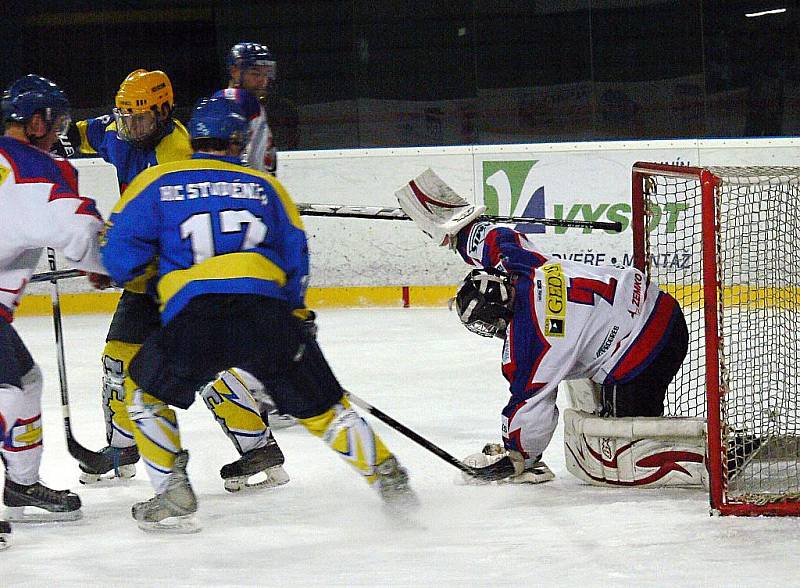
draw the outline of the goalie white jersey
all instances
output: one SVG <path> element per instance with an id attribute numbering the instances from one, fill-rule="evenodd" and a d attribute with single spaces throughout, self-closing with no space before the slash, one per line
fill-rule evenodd
<path id="1" fill-rule="evenodd" d="M 509 382 L 512 398 L 503 412 L 503 431 L 506 448 L 518 450 L 531 457 L 540 455 L 549 442 L 557 422 L 556 395 L 559 382 L 566 379 L 587 378 L 602 384 L 627 383 L 646 368 L 663 345 L 675 312 L 681 313 L 677 303 L 654 284 L 646 284 L 643 274 L 634 268 L 598 267 L 564 260 L 538 250 L 526 235 L 509 228 L 476 221 L 458 234 L 458 252 L 470 265 L 501 269 L 512 274 L 515 293 L 512 318 L 508 328 L 503 354 L 503 374 Z"/>
<path id="2" fill-rule="evenodd" d="M 61 251 L 75 268 L 104 274 L 98 251 L 98 236 L 104 225 L 93 200 L 78 195 L 77 172 L 66 160 L 57 159 L 32 146 L 12 138 L 0 137 L 0 317 L 11 323 L 17 305 L 45 247 L 52 247 Z"/>

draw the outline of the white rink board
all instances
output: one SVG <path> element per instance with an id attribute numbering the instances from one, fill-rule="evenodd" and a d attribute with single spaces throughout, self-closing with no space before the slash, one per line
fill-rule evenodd
<path id="1" fill-rule="evenodd" d="M 532 235 L 541 248 L 575 260 L 595 264 L 630 263 L 630 170 L 635 161 L 651 161 L 684 165 L 800 165 L 800 139 L 746 139 L 738 140 L 681 140 L 535 144 L 462 147 L 439 147 L 282 152 L 279 156 L 278 176 L 296 202 L 396 206 L 394 191 L 430 166 L 459 193 L 472 202 L 490 204 L 490 213 L 521 214 L 530 203 L 540 216 L 583 220 L 622 221 L 625 230 L 620 234 L 548 227 L 545 232 Z M 312 259 L 311 286 L 450 285 L 458 283 L 467 269 L 453 253 L 434 245 L 409 222 L 322 218 L 305 218 Z M 118 197 L 112 168 L 99 160 L 76 160 L 82 191 L 98 199 L 100 210 L 106 215 Z M 64 282 L 65 291 L 89 290 L 82 279 Z M 660 223 L 675 222 L 680 211 L 664 211 Z M 44 291 L 45 286 L 32 286 L 31 292 Z M 44 259 L 38 271 L 47 270 Z"/>

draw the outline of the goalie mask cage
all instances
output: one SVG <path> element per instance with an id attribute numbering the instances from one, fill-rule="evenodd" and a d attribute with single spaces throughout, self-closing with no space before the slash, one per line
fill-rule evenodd
<path id="1" fill-rule="evenodd" d="M 633 166 L 632 217 L 634 264 L 678 300 L 685 313 L 690 334 L 689 352 L 666 397 L 666 416 L 707 418 L 711 512 L 736 515 L 800 515 L 800 399 L 797 386 L 800 292 L 800 212 L 800 167 L 717 167 L 701 168 L 638 163 Z"/>

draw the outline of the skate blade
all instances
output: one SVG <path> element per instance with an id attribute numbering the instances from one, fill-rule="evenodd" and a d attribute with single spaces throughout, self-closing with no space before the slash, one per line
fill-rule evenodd
<path id="1" fill-rule="evenodd" d="M 290 479 L 282 466 L 273 466 L 273 467 L 249 476 L 240 476 L 229 478 L 224 480 L 224 486 L 227 491 L 233 493 L 239 492 L 243 490 L 248 490 L 262 488 L 274 488 L 288 483 Z"/>
<path id="2" fill-rule="evenodd" d="M 81 472 L 79 479 L 80 483 L 87 486 L 92 485 L 105 486 L 127 481 L 136 476 L 136 465 L 119 466 L 118 473 L 113 470 L 104 474 L 96 474 Z"/>
<path id="3" fill-rule="evenodd" d="M 381 496 L 384 510 L 389 514 L 403 516 L 417 513 L 421 507 L 421 503 L 416 493 L 410 487 L 407 490 L 386 495 Z"/>
<path id="4" fill-rule="evenodd" d="M 201 529 L 197 522 L 194 514 L 179 516 L 169 517 L 157 522 L 141 521 L 137 521 L 138 527 L 142 530 L 149 533 L 172 534 L 190 534 L 199 532 Z"/>
<path id="5" fill-rule="evenodd" d="M 270 414 L 268 418 L 269 422 L 269 427 L 273 429 L 285 429 L 293 426 L 297 424 L 297 419 L 288 415 L 280 415 Z"/>
<path id="6" fill-rule="evenodd" d="M 58 512 L 52 512 L 33 506 L 27 506 L 25 507 L 6 507 L 5 518 L 8 522 L 25 523 L 40 523 L 63 522 L 75 521 L 82 518 L 82 512 L 80 509 L 72 511 Z"/>

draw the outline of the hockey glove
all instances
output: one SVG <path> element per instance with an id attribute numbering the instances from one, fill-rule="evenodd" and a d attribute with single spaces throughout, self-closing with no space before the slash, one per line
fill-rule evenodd
<path id="1" fill-rule="evenodd" d="M 90 272 L 87 275 L 88 280 L 95 289 L 102 290 L 109 288 L 112 284 L 110 276 L 98 273 Z"/>
<path id="2" fill-rule="evenodd" d="M 425 233 L 441 246 L 455 248 L 456 234 L 487 210 L 485 206 L 476 206 L 468 202 L 454 191 L 431 169 L 427 169 L 401 189 L 397 190 L 395 194 L 402 209 L 418 226 Z"/>
<path id="3" fill-rule="evenodd" d="M 508 452 L 500 443 L 490 443 L 485 445 L 481 452 L 468 456 L 463 460 L 465 464 L 474 467 L 483 467 L 493 464 L 508 455 L 515 469 L 515 474 L 499 481 L 498 484 L 535 484 L 547 482 L 553 480 L 555 476 L 546 464 L 541 460 L 541 456 L 526 460 L 521 453 L 513 450 Z M 478 481 L 463 473 L 463 484 L 485 484 L 485 481 Z"/>

